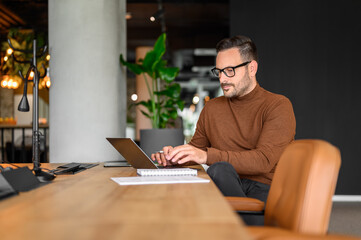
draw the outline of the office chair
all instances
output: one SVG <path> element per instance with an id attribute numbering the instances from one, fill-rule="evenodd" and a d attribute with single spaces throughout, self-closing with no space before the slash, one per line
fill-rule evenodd
<path id="1" fill-rule="evenodd" d="M 266 236 L 273 236 L 272 233 L 277 232 L 279 228 L 298 233 L 323 235 L 327 232 L 332 204 L 332 197 L 334 193 L 341 161 L 340 152 L 336 147 L 325 141 L 321 140 L 294 140 L 284 151 L 279 160 L 270 189 L 264 213 L 265 215 L 265 226 L 248 226 L 251 235 L 256 239 L 261 239 Z M 263 209 L 263 202 L 256 199 L 251 199 L 236 197 L 226 197 L 235 211 L 256 211 Z M 252 205 L 252 209 L 247 208 Z"/>

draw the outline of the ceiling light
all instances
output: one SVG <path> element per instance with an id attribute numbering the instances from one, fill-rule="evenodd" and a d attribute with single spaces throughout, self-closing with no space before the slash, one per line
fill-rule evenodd
<path id="1" fill-rule="evenodd" d="M 137 94 L 132 94 L 131 97 L 132 102 L 133 101 L 137 101 L 138 97 Z"/>
<path id="2" fill-rule="evenodd" d="M 7 49 L 7 54 L 10 55 L 12 54 L 13 50 L 10 48 Z"/>
<path id="3" fill-rule="evenodd" d="M 164 13 L 164 9 L 162 9 L 164 8 L 160 9 L 156 12 L 150 17 L 150 21 L 154 22 L 155 21 L 163 17 Z"/>
<path id="4" fill-rule="evenodd" d="M 130 12 L 126 12 L 126 15 L 125 16 L 126 20 L 130 20 L 132 17 L 132 13 Z"/>
<path id="5" fill-rule="evenodd" d="M 194 104 L 198 104 L 200 100 L 199 96 L 197 95 L 195 95 L 192 100 L 193 105 Z"/>

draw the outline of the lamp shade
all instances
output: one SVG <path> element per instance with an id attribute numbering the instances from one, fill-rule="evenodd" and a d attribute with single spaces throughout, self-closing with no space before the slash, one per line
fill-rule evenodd
<path id="1" fill-rule="evenodd" d="M 29 110 L 29 105 L 28 100 L 26 95 L 23 95 L 23 96 L 18 106 L 18 110 L 22 112 L 28 112 Z"/>

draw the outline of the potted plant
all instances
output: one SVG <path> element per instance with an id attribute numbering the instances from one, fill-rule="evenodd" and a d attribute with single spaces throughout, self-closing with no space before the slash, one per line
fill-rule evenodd
<path id="1" fill-rule="evenodd" d="M 153 130 L 141 130 L 141 137 L 140 142 L 143 149 L 148 155 L 155 151 L 160 150 L 161 147 L 165 145 L 178 145 L 183 143 L 184 139 L 182 129 L 164 130 L 170 125 L 174 125 L 174 121 L 178 116 L 177 109 L 183 110 L 184 106 L 184 102 L 180 97 L 181 88 L 179 84 L 174 82 L 175 79 L 179 72 L 178 67 L 167 67 L 167 61 L 162 58 L 166 50 L 166 35 L 164 32 L 157 40 L 154 45 L 153 49 L 148 52 L 143 59 L 140 59 L 138 63 L 132 63 L 125 61 L 122 54 L 120 56 L 120 63 L 128 68 L 132 72 L 137 75 L 143 75 L 149 95 L 149 100 L 136 103 L 136 105 L 140 105 L 145 106 L 148 111 L 141 111 L 145 116 L 151 120 Z M 176 131 L 181 133 L 182 141 L 176 141 L 178 143 L 170 144 L 175 138 Z M 158 135 L 161 133 L 170 134 L 169 138 L 162 135 L 164 134 Z M 164 138 L 164 144 L 158 141 Z M 151 78 L 151 84 L 148 83 L 148 78 Z M 148 138 L 150 138 L 150 142 L 148 144 Z M 157 138 L 157 142 L 153 140 Z M 154 145 L 158 142 L 157 146 Z"/>

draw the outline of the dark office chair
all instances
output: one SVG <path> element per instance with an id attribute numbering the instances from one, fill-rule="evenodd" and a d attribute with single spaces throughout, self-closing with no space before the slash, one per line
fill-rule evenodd
<path id="1" fill-rule="evenodd" d="M 296 140 L 287 147 L 280 158 L 269 193 L 265 210 L 265 226 L 252 226 L 248 227 L 251 234 L 255 239 L 261 239 L 267 236 L 271 236 L 280 229 L 288 230 L 297 233 L 324 235 L 327 231 L 328 227 L 332 204 L 332 197 L 334 193 L 341 161 L 340 153 L 338 149 L 326 141 L 320 140 Z M 254 211 L 263 209 L 263 202 L 258 200 L 232 197 L 226 197 L 236 211 Z M 247 208 L 252 204 L 252 209 Z"/>

